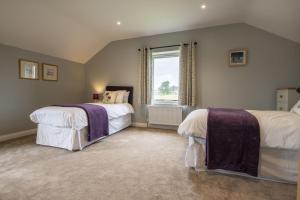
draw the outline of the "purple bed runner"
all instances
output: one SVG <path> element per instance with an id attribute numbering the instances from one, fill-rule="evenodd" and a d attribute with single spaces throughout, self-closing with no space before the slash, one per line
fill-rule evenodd
<path id="1" fill-rule="evenodd" d="M 258 176 L 258 167 L 260 143 L 260 128 L 257 119 L 251 114 L 245 110 L 213 108 L 209 108 L 207 126 L 206 149 L 206 164 L 208 169 L 220 169 L 244 173 L 254 176 Z"/>
<path id="2" fill-rule="evenodd" d="M 100 138 L 104 136 L 107 136 L 109 132 L 108 123 L 108 115 L 106 109 L 103 107 L 98 105 L 86 104 L 75 104 L 73 105 L 57 105 L 55 106 L 66 107 L 74 107 L 83 109 L 86 113 L 87 114 L 88 126 L 88 140 L 89 142 Z"/>

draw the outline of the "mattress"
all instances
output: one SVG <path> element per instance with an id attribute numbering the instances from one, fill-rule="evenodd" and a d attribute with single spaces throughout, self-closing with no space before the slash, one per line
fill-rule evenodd
<path id="1" fill-rule="evenodd" d="M 89 142 L 88 141 L 88 132 L 87 127 L 83 127 L 82 129 L 78 130 L 74 128 L 58 127 L 46 124 L 38 124 L 38 128 L 36 142 L 37 144 L 55 147 L 62 148 L 72 151 L 77 150 L 82 150 L 83 148 L 104 138 L 105 137 Z M 122 116 L 115 118 L 109 120 L 109 136 L 131 125 L 131 114 L 127 114 Z"/>
<path id="2" fill-rule="evenodd" d="M 84 110 L 80 108 L 72 107 L 68 107 L 51 106 L 47 107 L 43 107 L 33 112 L 30 116 L 31 120 L 36 123 L 46 125 L 62 128 L 71 128 L 76 130 L 80 130 L 88 126 L 87 116 Z M 91 104 L 100 106 L 105 108 L 107 112 L 109 120 L 115 119 L 125 115 L 134 113 L 132 105 L 127 103 L 117 104 L 109 104 L 95 103 L 91 103 Z"/>
<path id="3" fill-rule="evenodd" d="M 264 147 L 260 147 L 260 154 L 258 170 L 258 177 L 256 178 L 275 181 L 284 182 L 295 183 L 297 182 L 298 168 L 298 151 L 294 150 L 280 149 Z M 207 170 L 205 164 L 205 139 L 203 138 L 194 137 L 190 136 L 188 145 L 186 151 L 185 163 L 186 167 L 192 167 L 199 171 Z M 209 170 L 223 173 L 244 176 L 254 178 L 254 177 L 244 174 L 234 172 L 230 172 L 225 170 Z"/>
<path id="4" fill-rule="evenodd" d="M 266 147 L 282 149 L 293 150 L 299 150 L 300 146 L 300 115 L 291 112 L 275 111 L 266 111 L 248 110 L 248 112 L 255 116 L 258 121 L 260 128 L 260 143 L 262 147 Z M 206 138 L 207 131 L 207 127 L 208 109 L 200 109 L 194 111 L 189 114 L 186 118 L 180 125 L 178 129 L 178 133 L 183 136 L 192 136 L 197 137 Z"/>

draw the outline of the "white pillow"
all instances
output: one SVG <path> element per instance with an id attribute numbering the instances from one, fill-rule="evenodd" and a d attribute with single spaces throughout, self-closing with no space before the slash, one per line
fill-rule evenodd
<path id="1" fill-rule="evenodd" d="M 103 97 L 103 103 L 110 104 L 114 104 L 116 100 L 117 94 L 117 92 L 113 91 L 105 91 Z"/>
<path id="2" fill-rule="evenodd" d="M 290 112 L 292 112 L 300 115 L 300 99 L 292 108 Z"/>
<path id="3" fill-rule="evenodd" d="M 123 103 L 128 103 L 128 100 L 130 92 L 128 91 L 126 91 L 123 98 Z"/>
<path id="4" fill-rule="evenodd" d="M 126 90 L 120 90 L 116 91 L 117 94 L 115 103 L 123 103 L 124 95 L 126 94 Z"/>

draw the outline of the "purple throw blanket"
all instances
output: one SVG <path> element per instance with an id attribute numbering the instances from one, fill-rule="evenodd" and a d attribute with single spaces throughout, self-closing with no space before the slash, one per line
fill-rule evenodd
<path id="1" fill-rule="evenodd" d="M 260 143 L 260 128 L 257 119 L 250 113 L 244 110 L 213 108 L 209 108 L 207 126 L 206 149 L 206 164 L 208 169 L 221 169 L 244 173 L 254 176 L 258 176 L 258 167 Z"/>
<path id="2" fill-rule="evenodd" d="M 86 104 L 76 104 L 74 105 L 57 105 L 55 106 L 66 107 L 74 107 L 83 109 L 86 113 L 87 114 L 88 126 L 88 140 L 89 142 L 100 138 L 104 136 L 107 136 L 109 132 L 108 123 L 108 115 L 106 109 L 103 107 L 98 105 Z"/>

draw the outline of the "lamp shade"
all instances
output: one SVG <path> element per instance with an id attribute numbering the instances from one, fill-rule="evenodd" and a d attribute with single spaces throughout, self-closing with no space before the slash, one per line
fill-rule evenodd
<path id="1" fill-rule="evenodd" d="M 98 93 L 94 93 L 92 97 L 94 101 L 95 100 L 99 100 L 99 94 Z"/>

